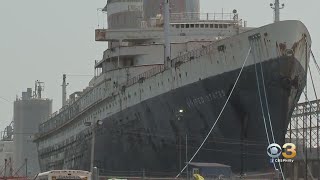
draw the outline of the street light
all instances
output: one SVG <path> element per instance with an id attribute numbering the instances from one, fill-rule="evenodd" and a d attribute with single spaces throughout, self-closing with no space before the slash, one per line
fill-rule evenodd
<path id="1" fill-rule="evenodd" d="M 98 120 L 94 123 L 96 124 L 92 124 L 92 122 L 85 122 L 84 125 L 88 127 L 91 127 L 92 129 L 92 134 L 91 149 L 90 167 L 90 171 L 91 173 L 93 172 L 94 162 L 94 151 L 95 137 L 96 133 L 95 131 L 96 127 L 100 126 L 104 123 L 102 122 L 104 121 Z"/>
<path id="2" fill-rule="evenodd" d="M 185 150 L 186 148 L 185 155 L 187 157 L 185 157 L 187 165 L 186 163 L 186 172 L 187 180 L 189 180 L 189 169 L 188 165 L 189 167 L 188 156 L 188 133 L 186 130 L 185 143 L 185 147 L 186 145 Z M 184 114 L 187 112 L 182 108 L 180 108 L 176 113 L 176 119 L 181 122 L 181 119 L 182 121 Z M 181 138 L 179 134 L 179 138 L 180 139 Z M 179 140 L 179 142 L 180 143 L 181 141 Z M 179 145 L 180 148 L 180 144 Z"/>

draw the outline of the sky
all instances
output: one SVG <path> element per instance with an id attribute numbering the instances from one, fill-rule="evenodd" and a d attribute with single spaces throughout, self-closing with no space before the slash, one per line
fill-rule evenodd
<path id="1" fill-rule="evenodd" d="M 102 53 L 107 47 L 106 43 L 94 41 L 94 31 L 98 24 L 102 25 L 103 20 L 102 16 L 97 14 L 97 8 L 101 8 L 105 6 L 105 0 L 56 0 L 52 1 L 46 0 L 0 0 L 0 82 L 1 86 L 0 91 L 0 131 L 13 120 L 13 102 L 18 94 L 19 98 L 22 91 L 29 87 L 34 87 L 34 81 L 39 80 L 45 82 L 44 96 L 53 100 L 53 111 L 58 110 L 61 106 L 61 93 L 62 75 L 67 73 L 68 89 L 68 93 L 84 89 L 94 73 L 93 67 L 94 61 L 102 59 Z M 225 12 L 230 12 L 234 9 L 238 10 L 240 18 L 247 21 L 249 26 L 257 27 L 272 23 L 273 19 L 273 12 L 269 5 L 273 0 L 200 0 L 202 12 Z M 299 0 L 281 0 L 281 3 L 285 3 L 285 7 L 281 12 L 281 20 L 293 19 L 302 21 L 306 25 L 309 30 L 313 40 L 312 48 L 318 61 L 320 58 L 320 25 L 317 20 L 319 14 L 320 0 L 308 0 L 306 4 Z M 320 74 L 312 68 L 313 75 L 319 77 Z M 310 91 L 310 98 L 314 92 Z M 316 85 L 320 88 L 320 83 Z"/>

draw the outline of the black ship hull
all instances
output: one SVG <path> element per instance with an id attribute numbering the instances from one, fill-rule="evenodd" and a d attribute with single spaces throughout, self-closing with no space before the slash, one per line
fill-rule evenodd
<path id="1" fill-rule="evenodd" d="M 238 68 L 234 71 L 225 73 L 196 82 L 168 92 L 125 109 L 118 113 L 103 120 L 103 126 L 97 129 L 94 164 L 109 175 L 119 172 L 123 175 L 127 172 L 135 172 L 144 170 L 148 174 L 156 173 L 160 176 L 178 173 L 187 161 L 185 156 L 186 148 L 188 159 L 193 155 L 207 134 L 217 118 L 225 102 L 240 71 Z M 268 113 L 265 103 L 261 67 L 263 67 L 264 80 L 275 142 L 283 145 L 287 128 L 291 115 L 305 85 L 305 72 L 299 61 L 293 57 L 282 57 L 245 67 L 237 85 L 219 121 L 207 141 L 192 162 L 212 162 L 230 165 L 234 173 L 265 170 L 273 168 L 267 155 L 266 150 L 268 144 L 264 122 L 264 116 L 268 127 L 270 141 L 273 142 L 268 119 Z M 56 163 L 52 168 L 56 169 L 90 169 L 90 154 L 91 138 L 90 134 L 86 134 L 83 141 L 74 144 L 65 150 L 66 162 Z M 256 69 L 258 75 L 263 107 L 262 111 L 256 76 Z"/>

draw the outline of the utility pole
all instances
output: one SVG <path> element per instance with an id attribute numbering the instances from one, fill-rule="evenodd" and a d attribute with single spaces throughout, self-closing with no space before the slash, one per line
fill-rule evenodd
<path id="1" fill-rule="evenodd" d="M 171 58 L 171 43 L 169 38 L 170 32 L 170 4 L 169 0 L 164 0 L 164 43 L 165 51 L 164 64 L 166 68 L 172 67 L 171 66 L 171 62 L 170 64 Z"/>
<path id="2" fill-rule="evenodd" d="M 90 166 L 90 170 L 93 174 L 94 160 L 94 152 L 95 138 L 96 135 L 95 130 L 95 125 L 94 123 L 92 128 L 91 126 L 92 130 L 92 138 L 91 147 L 91 151 Z"/>
<path id="3" fill-rule="evenodd" d="M 186 161 L 187 165 L 186 170 L 187 175 L 186 173 L 187 177 L 187 180 L 189 180 L 189 172 L 188 167 L 189 163 L 188 158 L 188 136 L 186 133 Z"/>
<path id="4" fill-rule="evenodd" d="M 90 172 L 93 173 L 94 169 L 94 156 L 95 144 L 96 128 L 99 128 L 97 127 L 102 126 L 103 122 L 100 120 L 96 120 L 96 117 L 94 117 L 94 119 L 93 123 L 91 122 L 85 122 L 84 125 L 90 128 L 91 128 L 92 132 L 91 146 L 91 150 L 90 165 Z"/>
<path id="5" fill-rule="evenodd" d="M 29 159 L 25 158 L 25 165 L 26 169 L 25 167 L 26 179 L 28 176 L 28 166 L 26 165 L 28 165 L 27 162 L 27 160 Z"/>
<path id="6" fill-rule="evenodd" d="M 283 3 L 281 8 L 280 6 L 280 0 L 275 0 L 275 3 L 270 3 L 270 7 L 274 10 L 274 22 L 276 22 L 280 21 L 280 10 L 284 8 L 285 5 Z"/>
<path id="7" fill-rule="evenodd" d="M 7 159 L 5 159 L 5 163 L 4 172 L 4 178 L 6 178 L 6 174 L 7 164 Z"/>

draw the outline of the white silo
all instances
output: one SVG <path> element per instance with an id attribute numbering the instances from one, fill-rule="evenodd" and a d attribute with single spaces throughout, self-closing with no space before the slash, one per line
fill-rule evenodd
<path id="1" fill-rule="evenodd" d="M 35 88 L 36 90 L 34 94 L 32 94 L 32 89 L 28 88 L 26 92 L 22 92 L 22 98 L 18 99 L 14 102 L 14 122 L 13 163 L 14 169 L 18 169 L 23 167 L 26 171 L 19 172 L 18 176 L 25 176 L 27 170 L 27 176 L 33 176 L 40 172 L 37 149 L 36 145 L 33 141 L 33 135 L 38 132 L 38 128 L 41 121 L 49 117 L 52 112 L 52 100 L 41 98 L 41 92 L 43 89 L 42 83 L 37 81 Z"/>

